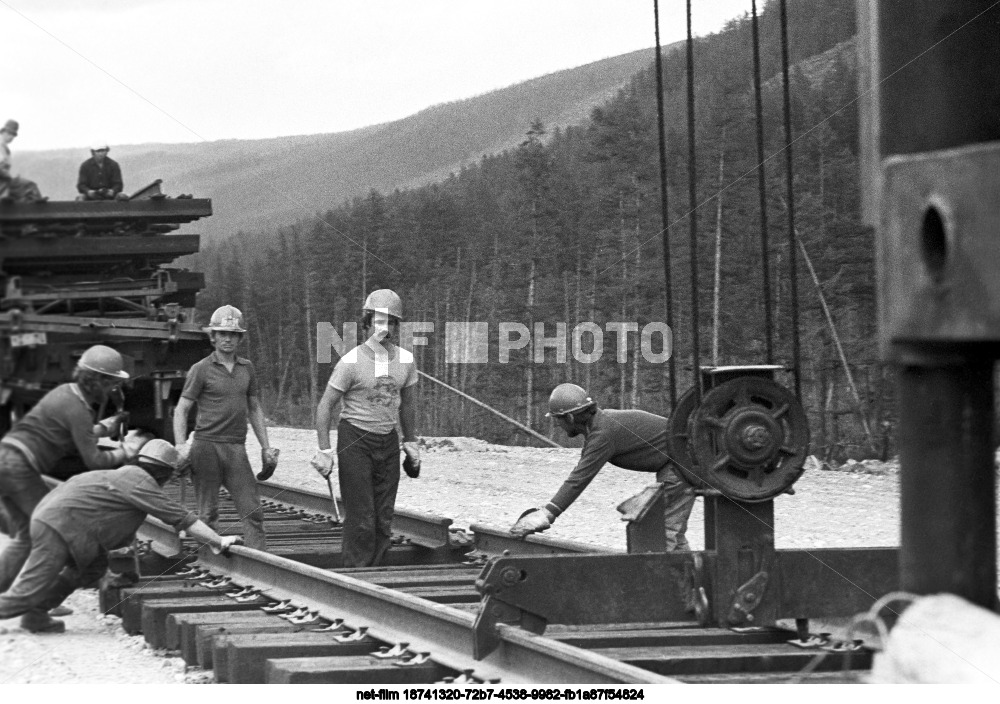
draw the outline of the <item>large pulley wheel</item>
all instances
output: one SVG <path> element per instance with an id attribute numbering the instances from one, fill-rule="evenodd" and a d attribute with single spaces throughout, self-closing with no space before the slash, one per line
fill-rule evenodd
<path id="1" fill-rule="evenodd" d="M 690 441 L 690 424 L 691 416 L 697 408 L 696 390 L 693 386 L 681 396 L 668 422 L 668 440 L 671 457 L 674 464 L 688 482 L 697 488 L 708 488 L 695 469 L 695 460 L 691 450 Z"/>
<path id="2" fill-rule="evenodd" d="M 742 377 L 721 384 L 705 395 L 700 406 L 691 417 L 690 438 L 696 472 L 703 483 L 730 498 L 750 502 L 767 500 L 787 490 L 801 476 L 808 450 L 809 432 L 804 410 L 796 397 L 776 382 L 760 377 Z"/>

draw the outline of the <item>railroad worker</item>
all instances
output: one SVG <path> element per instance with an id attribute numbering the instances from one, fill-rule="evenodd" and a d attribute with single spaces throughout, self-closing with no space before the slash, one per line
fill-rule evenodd
<path id="1" fill-rule="evenodd" d="M 258 490 L 245 447 L 248 420 L 261 446 L 265 466 L 276 466 L 278 450 L 270 448 L 264 414 L 259 398 L 257 379 L 252 362 L 235 354 L 245 332 L 242 312 L 233 306 L 223 305 L 214 312 L 205 330 L 215 351 L 191 367 L 174 414 L 173 425 L 175 441 L 183 459 L 189 459 L 200 519 L 216 530 L 218 519 L 219 487 L 224 486 L 229 491 L 242 522 L 246 546 L 260 550 L 266 550 L 266 539 Z M 188 413 L 196 402 L 197 408 L 195 433 L 188 447 Z"/>
<path id="2" fill-rule="evenodd" d="M 194 514 L 168 496 L 161 487 L 175 474 L 180 458 L 176 449 L 167 441 L 156 439 L 145 443 L 134 462 L 113 470 L 89 472 L 71 478 L 42 499 L 31 519 L 32 549 L 24 567 L 11 587 L 0 596 L 0 620 L 22 615 L 22 627 L 34 631 L 60 632 L 66 629 L 63 622 L 49 617 L 46 610 L 60 603 L 77 588 L 91 585 L 102 576 L 107 566 L 107 552 L 128 545 L 137 530 L 149 514 L 221 552 L 241 540 L 236 536 L 221 537 Z"/>
<path id="3" fill-rule="evenodd" d="M 30 516 L 49 489 L 41 477 L 49 473 L 61 458 L 77 452 L 86 466 L 90 470 L 116 468 L 137 454 L 142 442 L 140 438 L 131 438 L 114 450 L 102 450 L 97 445 L 97 440 L 116 424 L 114 418 L 98 425 L 93 407 L 104 405 L 112 392 L 128 377 L 121 354 L 108 347 L 97 344 L 84 352 L 75 368 L 72 382 L 60 385 L 48 393 L 0 439 L 0 496 L 12 540 L 0 554 L 0 592 L 9 589 L 31 552 Z"/>
<path id="4" fill-rule="evenodd" d="M 606 463 L 630 470 L 656 473 L 657 480 L 666 484 L 664 521 L 666 537 L 666 550 L 690 550 L 686 535 L 688 519 L 694 503 L 694 490 L 672 466 L 668 445 L 668 423 L 666 418 L 640 410 L 623 410 L 601 409 L 582 387 L 564 382 L 554 389 L 549 400 L 549 415 L 571 438 L 581 434 L 585 438 L 579 462 L 552 499 L 545 506 L 526 511 L 510 530 L 517 538 L 548 529 L 553 521 L 576 500 Z"/>
<path id="5" fill-rule="evenodd" d="M 345 510 L 342 548 L 343 566 L 362 567 L 380 564 L 391 544 L 391 527 L 400 475 L 400 444 L 396 425 L 401 426 L 403 437 L 402 449 L 413 464 L 420 461 L 415 429 L 417 372 L 412 353 L 398 345 L 402 306 L 399 296 L 389 288 L 371 292 L 363 305 L 362 330 L 365 341 L 345 354 L 336 364 L 317 410 L 316 425 L 319 450 L 310 463 L 327 479 L 339 463 L 339 484 Z M 336 460 L 330 447 L 330 424 L 337 402 L 343 403 L 338 426 Z"/>
<path id="6" fill-rule="evenodd" d="M 42 196 L 36 183 L 22 177 L 12 175 L 11 151 L 9 145 L 18 135 L 19 123 L 11 119 L 6 122 L 0 130 L 0 201 L 15 202 L 44 202 L 49 199 Z"/>
<path id="7" fill-rule="evenodd" d="M 122 193 L 123 187 L 122 173 L 119 164 L 108 156 L 110 148 L 105 142 L 95 143 L 91 148 L 91 157 L 82 163 L 79 170 L 77 189 L 80 194 L 77 200 L 102 200 L 127 199 Z"/>

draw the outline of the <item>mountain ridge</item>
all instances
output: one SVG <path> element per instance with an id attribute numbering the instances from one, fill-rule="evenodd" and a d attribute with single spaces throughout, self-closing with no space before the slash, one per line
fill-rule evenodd
<path id="1" fill-rule="evenodd" d="M 413 187 L 439 180 L 484 156 L 518 146 L 533 119 L 540 119 L 551 129 L 581 122 L 593 107 L 602 104 L 652 61 L 652 49 L 644 49 L 538 77 L 461 100 L 433 105 L 401 119 L 341 132 L 247 140 L 233 139 L 177 144 L 112 145 L 112 157 L 121 163 L 129 193 L 160 177 L 169 196 L 185 193 L 213 199 L 214 216 L 197 224 L 207 242 L 242 231 L 259 231 L 284 225 L 373 190 L 384 191 Z M 89 155 L 82 149 L 62 149 L 31 152 L 15 152 L 15 170 L 38 182 L 44 194 L 55 200 L 75 198 L 75 178 L 79 164 Z"/>

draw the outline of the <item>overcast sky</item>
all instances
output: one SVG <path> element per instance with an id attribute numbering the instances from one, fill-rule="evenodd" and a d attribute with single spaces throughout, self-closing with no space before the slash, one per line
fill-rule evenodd
<path id="1" fill-rule="evenodd" d="M 116 144 L 179 142 L 337 132 L 398 119 L 435 104 L 466 98 L 542 75 L 655 45 L 652 0 L 0 0 L 0 34 L 5 56 L 0 101 L 0 120 L 15 118 L 22 124 L 15 151 L 86 146 L 98 140 Z M 727 20 L 750 11 L 750 0 L 694 0 L 693 22 L 696 36 L 720 30 Z M 667 44 L 686 36 L 685 0 L 660 0 L 661 43 Z"/>

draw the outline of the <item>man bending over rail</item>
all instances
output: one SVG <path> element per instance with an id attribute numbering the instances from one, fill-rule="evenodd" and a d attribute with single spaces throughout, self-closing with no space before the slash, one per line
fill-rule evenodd
<path id="1" fill-rule="evenodd" d="M 579 462 L 552 499 L 544 507 L 527 510 L 510 530 L 514 536 L 521 537 L 548 529 L 553 521 L 575 501 L 606 463 L 630 470 L 656 473 L 657 481 L 666 484 L 664 521 L 666 536 L 666 550 L 690 550 L 686 537 L 687 524 L 694 502 L 694 491 L 672 466 L 668 444 L 668 422 L 666 418 L 640 410 L 601 410 L 583 388 L 565 382 L 554 389 L 549 400 L 549 415 L 571 437 L 584 434 L 585 439 Z"/>

